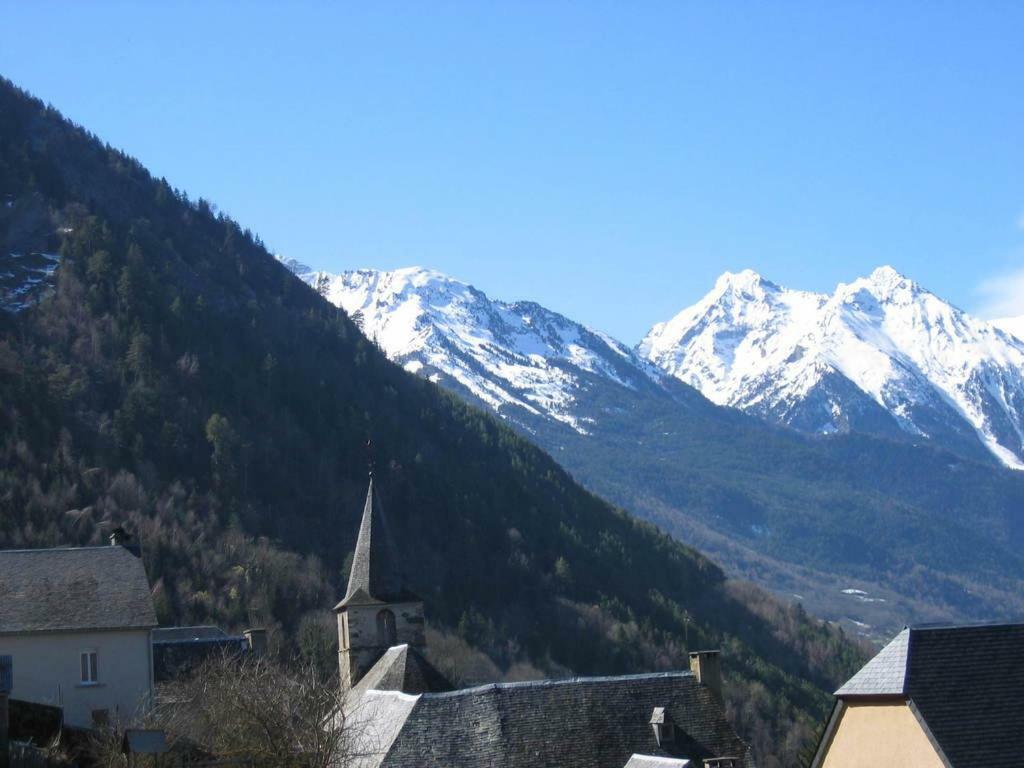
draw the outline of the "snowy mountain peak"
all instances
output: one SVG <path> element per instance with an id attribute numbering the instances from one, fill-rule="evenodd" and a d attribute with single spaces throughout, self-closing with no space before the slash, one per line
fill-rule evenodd
<path id="1" fill-rule="evenodd" d="M 870 282 L 881 287 L 896 287 L 914 283 L 907 278 L 890 265 L 882 265 L 873 270 L 868 278 Z"/>
<path id="2" fill-rule="evenodd" d="M 968 454 L 991 453 L 1009 466 L 1024 468 L 1024 343 L 940 299 L 891 267 L 883 265 L 864 278 L 840 285 L 832 295 L 782 289 L 752 273 L 723 276 L 702 300 L 652 329 L 637 350 L 671 375 L 699 389 L 714 402 L 748 410 L 810 432 L 865 431 L 925 436 Z"/>
<path id="3" fill-rule="evenodd" d="M 848 300 L 858 294 L 868 293 L 880 301 L 887 302 L 893 301 L 906 302 L 915 300 L 918 296 L 929 293 L 914 281 L 908 278 L 890 266 L 881 266 L 872 271 L 870 275 L 847 284 L 840 284 L 837 288 L 834 296 L 843 300 Z"/>
<path id="4" fill-rule="evenodd" d="M 762 290 L 766 288 L 778 288 L 768 281 L 755 271 L 748 268 L 737 273 L 726 271 L 715 282 L 715 292 L 736 291 L 753 291 Z"/>
<path id="5" fill-rule="evenodd" d="M 534 417 L 556 420 L 585 435 L 591 418 L 580 403 L 580 394 L 589 387 L 608 386 L 636 389 L 665 381 L 665 375 L 616 340 L 572 321 L 532 301 L 508 302 L 493 300 L 477 288 L 437 271 L 417 266 L 387 271 L 364 269 L 335 274 L 309 270 L 296 273 L 335 305 L 343 308 L 387 356 L 410 371 L 463 392 L 504 416 L 520 419 Z"/>

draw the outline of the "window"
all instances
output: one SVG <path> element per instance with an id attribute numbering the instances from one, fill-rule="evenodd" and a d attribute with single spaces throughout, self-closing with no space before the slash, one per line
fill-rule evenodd
<path id="1" fill-rule="evenodd" d="M 395 645 L 397 637 L 395 618 L 394 614 L 391 610 L 383 609 L 377 615 L 377 623 L 378 645 L 389 647 Z"/>
<path id="2" fill-rule="evenodd" d="M 81 682 L 84 684 L 93 684 L 98 682 L 97 663 L 97 652 L 93 650 L 89 651 L 83 651 L 81 654 Z"/>
<path id="3" fill-rule="evenodd" d="M 716 758 L 708 759 L 704 760 L 704 764 L 705 768 L 738 768 L 739 762 L 737 758 L 731 757 L 718 757 Z"/>

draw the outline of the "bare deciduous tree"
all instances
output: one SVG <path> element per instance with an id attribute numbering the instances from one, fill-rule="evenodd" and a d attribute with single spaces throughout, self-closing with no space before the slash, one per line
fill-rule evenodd
<path id="1" fill-rule="evenodd" d="M 349 765 L 361 754 L 374 750 L 350 723 L 336 678 L 324 676 L 310 660 L 284 664 L 267 657 L 223 655 L 203 662 L 190 677 L 165 687 L 154 709 L 144 718 L 144 726 L 165 730 L 171 750 L 183 754 L 202 755 L 214 760 L 245 760 L 257 766 L 294 766 L 304 768 L 336 768 Z"/>

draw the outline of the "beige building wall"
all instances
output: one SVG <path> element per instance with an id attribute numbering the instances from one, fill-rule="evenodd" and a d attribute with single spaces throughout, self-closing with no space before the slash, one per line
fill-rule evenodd
<path id="1" fill-rule="evenodd" d="M 900 766 L 904 768 L 944 768 L 942 761 L 906 702 L 888 703 L 855 703 L 847 702 L 821 766 L 825 768 L 876 768 L 880 766 Z"/>
<path id="2" fill-rule="evenodd" d="M 0 635 L 0 653 L 13 655 L 14 685 L 11 698 L 64 707 L 64 720 L 68 725 L 88 727 L 92 725 L 92 713 L 96 710 L 107 710 L 111 720 L 128 720 L 150 701 L 152 693 L 152 662 L 149 630 L 91 632 L 35 633 L 20 635 Z M 81 680 L 81 653 L 90 650 L 97 652 L 97 683 L 84 685 Z"/>

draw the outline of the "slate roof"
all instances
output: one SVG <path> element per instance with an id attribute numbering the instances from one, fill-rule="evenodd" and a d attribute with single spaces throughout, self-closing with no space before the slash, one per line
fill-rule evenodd
<path id="1" fill-rule="evenodd" d="M 346 596 L 334 609 L 339 610 L 349 605 L 406 602 L 420 599 L 405 590 L 391 535 L 371 478 L 368 489 L 350 574 Z"/>
<path id="2" fill-rule="evenodd" d="M 353 694 L 357 696 L 369 690 L 400 691 L 409 694 L 434 693 L 451 691 L 453 687 L 447 679 L 414 648 L 405 644 L 389 648 L 380 659 L 359 681 L 353 689 Z"/>
<path id="3" fill-rule="evenodd" d="M 1024 761 L 1024 701 L 1021 697 L 1024 686 L 1024 624 L 911 629 L 907 692 L 946 757 L 953 767 L 980 766 L 995 768 L 1023 765 Z"/>
<path id="4" fill-rule="evenodd" d="M 906 646 L 902 692 L 948 763 L 955 768 L 982 766 L 986 768 L 1007 768 L 1024 764 L 1024 698 L 1024 624 L 989 624 L 960 626 L 924 626 L 905 629 L 879 656 L 899 642 Z M 893 688 L 897 674 L 881 675 L 876 695 L 887 695 Z M 870 689 L 860 684 L 852 694 L 844 694 L 845 685 L 837 694 L 842 698 L 870 695 Z"/>
<path id="5" fill-rule="evenodd" d="M 905 628 L 834 694 L 839 697 L 863 695 L 870 696 L 902 696 L 904 692 L 910 632 L 910 628 Z"/>
<path id="6" fill-rule="evenodd" d="M 444 693 L 429 693 L 413 696 L 398 692 L 369 690 L 350 713 L 350 722 L 360 741 L 374 745 L 371 752 L 355 762 L 361 768 L 585 768 L 622 768 L 634 754 L 691 759 L 697 766 L 706 757 L 737 756 L 741 768 L 754 766 L 748 747 L 735 734 L 710 690 L 698 683 L 690 671 L 615 677 L 577 678 L 567 680 L 496 684 Z M 660 748 L 650 724 L 653 709 L 664 706 L 675 727 L 675 741 Z"/>
<path id="7" fill-rule="evenodd" d="M 237 656 L 250 652 L 250 647 L 247 638 L 242 635 L 229 635 L 217 627 L 200 626 L 192 627 L 159 628 L 153 631 L 152 640 L 154 680 L 159 684 L 181 678 L 190 674 L 208 659 L 226 655 Z"/>
<path id="8" fill-rule="evenodd" d="M 136 629 L 149 629 L 157 625 L 150 589 L 142 560 L 121 546 L 0 551 L 0 634 L 54 631 Z"/>

